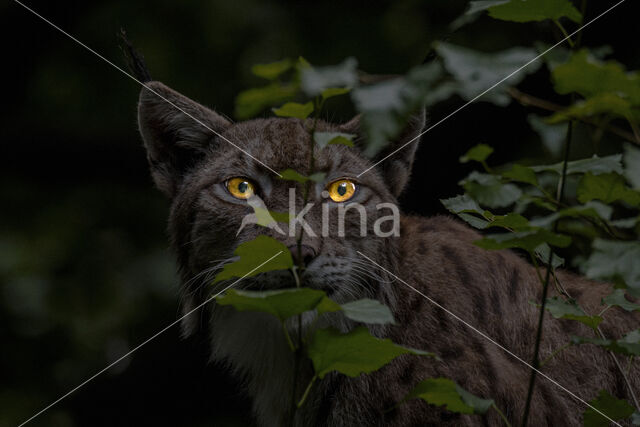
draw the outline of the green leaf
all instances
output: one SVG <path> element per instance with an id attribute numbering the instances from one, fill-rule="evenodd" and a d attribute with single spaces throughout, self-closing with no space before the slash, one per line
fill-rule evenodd
<path id="1" fill-rule="evenodd" d="M 481 214 L 485 211 L 477 204 L 477 202 L 467 195 L 464 195 L 459 195 L 455 197 L 447 199 L 442 199 L 440 200 L 446 209 L 453 213 L 457 214 L 463 212 L 471 212 Z"/>
<path id="2" fill-rule="evenodd" d="M 324 89 L 321 93 L 321 97 L 325 100 L 330 98 L 333 97 L 345 94 L 350 92 L 351 88 L 326 88 L 328 89 Z"/>
<path id="3" fill-rule="evenodd" d="M 457 215 L 466 222 L 473 227 L 479 229 L 486 229 L 489 225 L 489 221 L 486 220 L 470 214 L 461 212 L 463 213 L 458 213 Z"/>
<path id="4" fill-rule="evenodd" d="M 255 75 L 269 80 L 273 80 L 282 74 L 292 68 L 293 64 L 293 61 L 287 58 L 280 61 L 270 63 L 266 64 L 254 64 L 251 71 Z"/>
<path id="5" fill-rule="evenodd" d="M 268 291 L 251 291 L 230 289 L 223 295 L 216 298 L 217 303 L 221 305 L 230 305 L 239 311 L 249 311 L 269 313 L 283 321 L 293 316 L 316 309 L 321 304 L 323 312 L 336 311 L 340 311 L 340 306 L 328 298 L 323 291 L 306 288 L 296 288 Z"/>
<path id="6" fill-rule="evenodd" d="M 640 193 L 628 188 L 623 177 L 614 173 L 595 175 L 591 173 L 586 173 L 580 180 L 577 190 L 577 196 L 579 201 L 583 203 L 596 199 L 608 204 L 617 201 L 623 201 L 633 206 L 640 206 Z"/>
<path id="7" fill-rule="evenodd" d="M 589 172 L 595 175 L 614 172 L 621 174 L 623 170 L 621 161 L 623 155 L 618 154 L 610 156 L 600 157 L 595 155 L 591 158 L 567 162 L 567 175 L 585 173 Z M 562 162 L 551 165 L 534 166 L 529 167 L 536 172 L 541 172 L 550 171 L 558 174 L 562 174 L 563 164 Z"/>
<path id="8" fill-rule="evenodd" d="M 624 400 L 613 397 L 605 390 L 601 390 L 598 395 L 599 396 L 589 402 L 591 405 L 612 419 L 616 421 L 625 419 L 631 416 L 634 412 L 634 407 L 632 406 Z M 593 409 L 589 407 L 583 412 L 584 427 L 608 427 L 611 422 Z"/>
<path id="9" fill-rule="evenodd" d="M 316 182 L 323 182 L 326 176 L 326 174 L 319 172 L 313 174 L 309 176 L 303 175 L 292 169 L 286 169 L 279 174 L 281 175 L 280 179 L 295 181 L 301 183 L 303 183 L 309 180 Z"/>
<path id="10" fill-rule="evenodd" d="M 365 326 L 360 326 L 345 334 L 341 334 L 337 329 L 317 329 L 308 348 L 308 354 L 312 361 L 316 375 L 321 379 L 329 372 L 336 371 L 354 378 L 362 373 L 370 373 L 380 368 L 402 354 L 410 354 L 434 356 L 434 354 L 408 348 L 395 344 L 388 339 L 381 339 L 373 337 Z"/>
<path id="11" fill-rule="evenodd" d="M 604 318 L 597 316 L 589 316 L 574 302 L 568 302 L 556 297 L 547 299 L 545 307 L 552 315 L 555 319 L 565 319 L 574 320 L 584 324 L 595 330 Z"/>
<path id="12" fill-rule="evenodd" d="M 301 69 L 301 86 L 303 90 L 307 95 L 312 96 L 321 95 L 326 89 L 345 88 L 355 87 L 358 81 L 356 72 L 357 62 L 354 58 L 348 58 L 340 64 L 334 66 L 318 67 L 309 67 Z M 331 92 L 326 93 L 331 94 Z"/>
<path id="13" fill-rule="evenodd" d="M 490 16 L 497 19 L 523 23 L 523 22 L 542 21 L 547 19 L 556 20 L 565 17 L 577 23 L 582 22 L 582 15 L 572 4 L 569 0 L 511 0 L 510 2 L 490 7 L 488 10 Z"/>
<path id="14" fill-rule="evenodd" d="M 440 42 L 435 45 L 436 52 L 442 57 L 445 67 L 455 78 L 459 84 L 456 88 L 457 93 L 466 100 L 471 100 L 490 88 L 533 59 L 539 54 L 533 49 L 517 47 L 495 53 L 484 53 L 454 45 Z M 523 80 L 527 74 L 534 73 L 541 65 L 541 61 L 534 61 L 521 71 L 511 76 L 501 84 L 481 96 L 481 100 L 488 101 L 500 106 L 506 106 L 512 100 L 507 91 L 508 86 L 515 86 Z"/>
<path id="15" fill-rule="evenodd" d="M 346 317 L 352 320 L 370 324 L 395 324 L 393 316 L 389 308 L 377 300 L 369 299 L 362 299 L 346 303 L 340 306 Z"/>
<path id="16" fill-rule="evenodd" d="M 583 217 L 597 219 L 609 220 L 613 211 L 613 209 L 609 206 L 596 201 L 590 201 L 583 205 L 578 205 L 563 209 L 544 217 L 536 218 L 531 221 L 532 226 L 550 228 L 558 219 L 566 217 L 577 218 L 581 218 Z"/>
<path id="17" fill-rule="evenodd" d="M 460 183 L 469 194 L 482 205 L 492 208 L 497 208 L 509 206 L 522 196 L 522 191 L 514 184 L 505 184 L 496 176 L 473 171 L 463 180 Z"/>
<path id="18" fill-rule="evenodd" d="M 353 147 L 354 145 L 352 141 L 356 135 L 337 132 L 314 132 L 313 137 L 315 142 L 318 147 L 322 149 L 328 145 L 338 144 L 345 145 L 349 147 Z"/>
<path id="19" fill-rule="evenodd" d="M 262 87 L 249 89 L 238 94 L 235 101 L 235 109 L 234 114 L 237 119 L 244 120 L 253 117 L 269 107 L 280 104 L 293 98 L 298 91 L 298 87 L 294 85 L 286 85 L 275 83 Z"/>
<path id="20" fill-rule="evenodd" d="M 571 238 L 568 236 L 557 234 L 544 229 L 536 229 L 527 231 L 520 231 L 512 233 L 496 234 L 487 235 L 485 238 L 475 241 L 474 244 L 485 249 L 496 250 L 514 248 L 520 248 L 532 253 L 536 250 L 535 249 L 544 243 L 558 247 L 567 247 L 571 242 Z"/>
<path id="21" fill-rule="evenodd" d="M 640 241 L 612 241 L 597 238 L 593 242 L 592 246 L 593 250 L 591 255 L 586 262 L 586 275 L 591 278 L 606 280 L 612 280 L 620 285 L 627 286 L 630 293 L 637 297 L 640 296 L 640 258 Z"/>
<path id="22" fill-rule="evenodd" d="M 635 147 L 630 144 L 625 144 L 624 149 L 624 165 L 625 163 L 624 175 L 633 188 L 640 191 L 640 149 Z"/>
<path id="23" fill-rule="evenodd" d="M 640 426 L 640 411 L 635 411 L 631 417 L 631 421 L 633 426 Z"/>
<path id="24" fill-rule="evenodd" d="M 308 68 L 312 68 L 312 66 L 304 57 L 300 56 L 299 56 L 297 61 L 296 66 L 299 70 L 302 70 Z"/>
<path id="25" fill-rule="evenodd" d="M 290 214 L 286 212 L 280 212 L 272 211 L 259 207 L 254 207 L 254 211 L 257 220 L 257 224 L 263 226 L 269 226 L 275 222 L 286 223 L 290 223 Z"/>
<path id="26" fill-rule="evenodd" d="M 610 221 L 610 224 L 615 227 L 622 228 L 634 228 L 639 222 L 640 224 L 640 217 L 632 217 L 630 218 L 626 218 L 614 220 Z"/>
<path id="27" fill-rule="evenodd" d="M 503 216 L 493 216 L 490 220 L 489 227 L 501 227 L 518 231 L 523 230 L 530 228 L 529 222 L 526 218 L 521 215 L 516 213 L 511 212 Z"/>
<path id="28" fill-rule="evenodd" d="M 550 124 L 543 118 L 537 115 L 529 114 L 527 119 L 532 129 L 538 134 L 543 145 L 554 158 L 560 157 L 562 153 L 563 145 L 566 138 L 568 126 L 566 123 L 554 124 Z"/>
<path id="29" fill-rule="evenodd" d="M 550 246 L 545 243 L 535 248 L 535 254 L 541 261 L 544 265 L 548 265 L 549 257 L 551 250 Z M 554 269 L 561 267 L 565 262 L 563 258 L 554 253 L 551 264 Z"/>
<path id="30" fill-rule="evenodd" d="M 304 175 L 303 175 L 292 169 L 287 169 L 279 173 L 281 174 L 280 179 L 295 181 L 301 183 L 307 182 L 308 178 Z"/>
<path id="31" fill-rule="evenodd" d="M 314 110 L 313 104 L 314 103 L 310 102 L 303 104 L 292 102 L 288 102 L 278 108 L 272 108 L 273 112 L 278 116 L 283 117 L 291 117 L 300 119 L 304 119 L 308 117 Z"/>
<path id="32" fill-rule="evenodd" d="M 628 73 L 622 65 L 614 61 L 601 62 L 591 56 L 587 49 L 582 49 L 572 55 L 567 63 L 557 66 L 552 73 L 556 91 L 561 94 L 576 92 L 586 98 L 605 93 L 616 94 L 627 101 L 633 106 L 640 106 L 640 76 L 637 72 Z"/>
<path id="33" fill-rule="evenodd" d="M 548 120 L 549 124 L 553 124 L 577 118 L 589 118 L 604 114 L 615 116 L 629 120 L 633 120 L 635 114 L 629 101 L 617 94 L 613 93 L 602 93 L 577 102 L 569 107 L 552 115 Z"/>
<path id="34" fill-rule="evenodd" d="M 407 396 L 405 400 L 415 398 L 419 398 L 430 404 L 437 406 L 445 406 L 446 410 L 453 412 L 467 414 L 485 414 L 494 403 L 492 399 L 482 399 L 466 391 L 450 379 L 439 377 L 441 378 L 433 378 L 421 381 Z"/>
<path id="35" fill-rule="evenodd" d="M 277 270 L 285 270 L 291 268 L 294 264 L 290 252 L 286 245 L 272 238 L 265 235 L 259 235 L 254 239 L 240 244 L 233 253 L 239 257 L 239 259 L 231 263 L 224 265 L 223 269 L 215 278 L 214 283 L 234 277 L 250 277 L 265 272 Z M 275 257 L 269 261 L 268 261 L 271 257 Z"/>
<path id="36" fill-rule="evenodd" d="M 461 163 L 466 163 L 470 161 L 476 161 L 481 163 L 485 161 L 486 159 L 494 150 L 493 148 L 485 144 L 479 144 L 466 151 L 468 152 L 459 159 Z"/>
<path id="37" fill-rule="evenodd" d="M 510 170 L 502 173 L 503 177 L 519 182 L 530 184 L 538 187 L 538 181 L 534 171 L 530 168 L 518 164 L 514 164 Z"/>
<path id="38" fill-rule="evenodd" d="M 625 298 L 625 291 L 621 289 L 615 289 L 611 294 L 601 300 L 605 304 L 612 306 L 617 306 L 629 312 L 634 311 L 640 311 L 640 305 L 632 303 Z"/>

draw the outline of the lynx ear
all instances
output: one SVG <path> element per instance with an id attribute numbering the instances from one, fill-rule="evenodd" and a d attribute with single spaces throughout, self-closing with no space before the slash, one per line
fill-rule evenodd
<path id="1" fill-rule="evenodd" d="M 394 196 L 398 197 L 401 193 L 409 179 L 416 151 L 420 140 L 419 136 L 425 126 L 426 118 L 425 110 L 421 109 L 420 111 L 412 115 L 408 121 L 407 125 L 396 139 L 385 146 L 372 160 L 374 164 L 379 161 L 383 160 L 380 164 L 376 166 L 382 173 L 386 180 L 387 184 Z M 349 121 L 340 126 L 341 130 L 347 133 L 362 135 L 360 114 Z"/>
<path id="2" fill-rule="evenodd" d="M 168 196 L 172 197 L 184 174 L 202 158 L 216 135 L 212 130 L 219 133 L 232 124 L 222 116 L 178 93 L 161 83 L 156 81 L 145 83 L 148 88 L 143 88 L 140 94 L 138 108 L 138 125 L 146 148 L 152 176 L 157 187 Z"/>

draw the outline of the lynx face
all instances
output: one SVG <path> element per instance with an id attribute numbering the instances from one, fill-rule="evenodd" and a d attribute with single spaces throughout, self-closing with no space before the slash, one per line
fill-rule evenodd
<path id="1" fill-rule="evenodd" d="M 262 233 L 278 239 L 291 248 L 292 256 L 297 257 L 295 233 L 289 233 L 289 224 L 280 224 L 283 234 L 257 226 L 241 227 L 242 219 L 253 211 L 242 195 L 250 191 L 260 198 L 268 210 L 288 213 L 293 205 L 296 214 L 303 210 L 303 187 L 295 182 L 281 179 L 274 173 L 290 169 L 309 175 L 311 120 L 304 121 L 283 118 L 259 119 L 234 124 L 216 113 L 186 98 L 158 82 L 150 82 L 149 87 L 179 107 L 181 111 L 148 90 L 142 90 L 139 106 L 139 123 L 155 183 L 172 201 L 169 229 L 174 247 L 178 255 L 184 290 L 184 307 L 187 311 L 204 300 L 212 290 L 210 282 L 221 266 L 231 258 L 236 247 Z M 340 302 L 385 293 L 380 274 L 365 266 L 357 250 L 392 268 L 397 250 L 397 237 L 379 237 L 372 231 L 377 218 L 388 213 L 376 208 L 383 203 L 395 203 L 407 180 L 417 145 L 416 140 L 383 164 L 386 168 L 371 171 L 358 178 L 358 174 L 370 166 L 373 161 L 364 157 L 357 146 L 330 145 L 315 151 L 315 170 L 326 173 L 324 182 L 314 183 L 307 200 L 314 205 L 303 216 L 311 231 L 304 229 L 302 255 L 306 268 L 301 278 L 305 286 L 322 289 Z M 245 279 L 237 285 L 244 288 L 271 289 L 295 286 L 290 273 L 280 271 Z M 355 190 L 348 200 L 336 202 L 326 195 L 331 183 L 345 178 L 354 183 Z M 415 137 L 424 126 L 424 115 L 415 118 L 398 140 L 391 144 L 381 157 Z M 333 125 L 319 120 L 316 130 L 359 134 L 359 118 L 342 125 Z M 350 203 L 365 207 L 366 236 L 362 237 L 362 213 L 349 207 Z M 339 209 L 344 209 L 344 226 L 341 234 L 338 225 Z"/>

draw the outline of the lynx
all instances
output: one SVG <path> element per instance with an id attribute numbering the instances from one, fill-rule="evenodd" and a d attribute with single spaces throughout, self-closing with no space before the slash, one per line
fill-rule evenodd
<path id="1" fill-rule="evenodd" d="M 442 361 L 405 354 L 372 374 L 351 378 L 339 374 L 329 375 L 318 383 L 294 422 L 301 426 L 335 426 L 500 425 L 502 421 L 493 410 L 484 416 L 455 414 L 416 399 L 394 406 L 422 379 L 441 376 L 450 378 L 474 394 L 494 399 L 514 425 L 520 423 L 526 398 L 530 369 L 420 295 L 417 290 L 462 318 L 523 359 L 531 360 L 539 310 L 528 302 L 541 300 L 541 287 L 533 267 L 518 254 L 508 251 L 485 251 L 472 243 L 482 236 L 450 217 L 402 216 L 399 235 L 361 237 L 357 216 L 347 213 L 345 237 L 335 233 L 303 237 L 304 286 L 321 289 L 340 303 L 368 296 L 390 306 L 397 325 L 369 327 L 374 335 L 411 347 L 437 353 Z M 244 227 L 236 236 L 243 217 L 252 212 L 245 199 L 233 196 L 234 191 L 258 193 L 270 211 L 288 211 L 289 189 L 298 184 L 280 179 L 263 165 L 278 171 L 290 168 L 306 174 L 311 153 L 307 122 L 296 119 L 279 118 L 257 119 L 236 123 L 155 81 L 150 81 L 140 95 L 138 110 L 139 127 L 155 184 L 171 201 L 168 229 L 182 280 L 182 309 L 187 313 L 212 294 L 212 279 L 239 244 L 265 233 L 293 248 L 296 238 L 253 225 Z M 242 381 L 253 400 L 256 423 L 262 426 L 283 426 L 291 395 L 293 359 L 276 320 L 259 313 L 240 312 L 212 303 L 185 319 L 184 334 L 210 331 L 212 356 Z M 395 204 L 409 178 L 419 140 L 413 142 L 358 179 L 356 175 L 419 134 L 424 125 L 424 115 L 418 114 L 375 160 L 364 157 L 359 148 L 365 138 L 360 136 L 355 147 L 332 145 L 315 151 L 316 169 L 326 173 L 326 182 L 313 186 L 309 199 L 321 203 L 321 193 L 331 181 L 346 178 L 358 186 L 353 199 L 365 207 L 370 228 L 380 214 L 374 207 L 382 203 Z M 602 387 L 619 398 L 629 398 L 629 390 L 609 353 L 591 345 L 569 348 L 544 365 L 541 371 L 586 401 L 593 399 Z M 580 424 L 585 406 L 545 378 L 537 380 L 529 422 L 531 426 Z M 561 271 L 557 278 L 588 312 L 595 313 L 601 309 L 600 300 L 611 292 L 611 286 Z M 570 335 L 591 336 L 592 331 L 578 322 L 545 318 L 541 360 L 569 341 Z M 640 315 L 611 308 L 600 328 L 613 339 L 640 325 Z M 275 289 L 295 286 L 288 271 L 265 273 L 238 282 L 237 287 L 248 289 Z M 358 117 L 344 124 L 317 123 L 317 129 L 362 135 Z M 636 391 L 640 390 L 640 368 L 634 362 L 628 375 Z M 307 213 L 306 221 L 319 227 L 321 215 L 319 204 Z M 344 320 L 329 320 L 342 330 L 352 327 Z M 297 388 L 307 383 L 312 372 L 308 367 Z M 365 255 L 384 268 L 376 267 L 357 253 Z M 302 205 L 302 191 L 297 191 L 298 210 Z M 229 191 L 229 181 L 238 178 L 237 186 Z M 388 271 L 416 289 L 397 281 Z M 336 210 L 340 203 L 333 202 L 329 210 Z"/>

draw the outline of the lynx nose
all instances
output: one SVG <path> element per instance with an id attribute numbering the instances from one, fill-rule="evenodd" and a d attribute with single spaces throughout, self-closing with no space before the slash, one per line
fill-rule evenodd
<path id="1" fill-rule="evenodd" d="M 316 256 L 316 251 L 312 247 L 302 244 L 299 251 L 297 245 L 292 245 L 288 247 L 291 253 L 295 265 L 299 265 L 301 260 L 305 266 L 309 264 Z"/>

